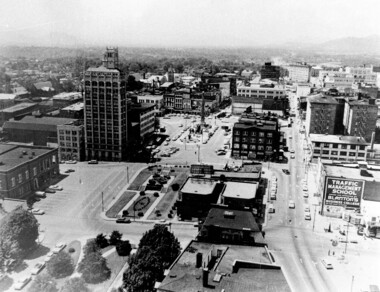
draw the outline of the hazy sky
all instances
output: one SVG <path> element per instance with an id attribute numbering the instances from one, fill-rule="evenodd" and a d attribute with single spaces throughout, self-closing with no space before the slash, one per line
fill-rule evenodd
<path id="1" fill-rule="evenodd" d="M 54 43 L 55 39 L 67 35 L 64 40 L 89 44 L 131 46 L 139 45 L 184 46 L 248 46 L 265 44 L 280 44 L 286 42 L 317 42 L 350 36 L 362 37 L 376 34 L 380 35 L 380 0 L 233 0 L 106 0 L 0 0 L 0 45 L 14 42 L 22 43 L 45 44 L 50 41 Z"/>

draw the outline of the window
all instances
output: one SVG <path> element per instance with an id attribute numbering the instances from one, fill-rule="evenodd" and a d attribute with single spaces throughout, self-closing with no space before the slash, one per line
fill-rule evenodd
<path id="1" fill-rule="evenodd" d="M 25 174 L 26 179 L 29 179 L 29 171 L 27 170 L 26 169 Z"/>
<path id="2" fill-rule="evenodd" d="M 248 143 L 246 142 L 248 142 L 248 138 L 244 137 L 242 138 L 242 142 Z"/>
<path id="3" fill-rule="evenodd" d="M 270 138 L 274 137 L 273 136 L 273 133 L 267 133 L 267 137 Z"/>
<path id="4" fill-rule="evenodd" d="M 332 148 L 338 148 L 338 144 L 334 143 L 333 145 L 332 143 Z"/>
<path id="5" fill-rule="evenodd" d="M 347 145 L 346 144 L 342 144 L 341 147 L 341 149 L 347 149 Z"/>
<path id="6" fill-rule="evenodd" d="M 36 176 L 37 174 L 37 167 L 33 167 L 33 175 Z"/>
<path id="7" fill-rule="evenodd" d="M 362 146 L 359 146 L 360 151 L 361 150 L 365 150 L 365 146 L 364 145 L 360 145 Z"/>
<path id="8" fill-rule="evenodd" d="M 264 150 L 264 146 L 259 145 L 258 148 L 259 152 L 260 151 Z"/>
<path id="9" fill-rule="evenodd" d="M 11 186 L 14 187 L 15 187 L 16 183 L 15 184 L 15 179 L 13 176 L 11 179 Z"/>
<path id="10" fill-rule="evenodd" d="M 256 150 L 256 145 L 251 145 L 248 147 L 252 150 Z"/>
<path id="11" fill-rule="evenodd" d="M 256 132 L 252 131 L 251 134 L 251 136 L 256 136 Z"/>
<path id="12" fill-rule="evenodd" d="M 354 152 L 349 152 L 349 156 L 356 156 L 356 153 Z"/>
<path id="13" fill-rule="evenodd" d="M 248 145 L 246 144 L 242 144 L 242 149 L 248 149 Z"/>
<path id="14" fill-rule="evenodd" d="M 238 137 L 234 137 L 234 142 L 240 142 L 240 138 Z"/>
<path id="15" fill-rule="evenodd" d="M 248 135 L 248 131 L 243 131 L 243 135 L 246 136 Z"/>
<path id="16" fill-rule="evenodd" d="M 251 138 L 250 141 L 252 143 L 256 143 L 256 139 L 255 138 Z"/>
<path id="17" fill-rule="evenodd" d="M 268 151 L 272 151 L 272 147 L 270 146 L 266 146 L 266 150 Z"/>
<path id="18" fill-rule="evenodd" d="M 358 157 L 364 157 L 364 153 L 358 153 Z"/>
<path id="19" fill-rule="evenodd" d="M 259 132 L 259 137 L 265 137 L 265 133 L 263 132 Z"/>
<path id="20" fill-rule="evenodd" d="M 235 149 L 239 149 L 239 144 L 233 144 L 233 148 Z"/>
<path id="21" fill-rule="evenodd" d="M 322 143 L 321 146 L 327 148 L 329 148 L 330 144 L 328 143 Z"/>
<path id="22" fill-rule="evenodd" d="M 353 150 L 357 149 L 356 148 L 356 145 L 350 145 L 350 149 Z"/>
<path id="23" fill-rule="evenodd" d="M 331 155 L 338 155 L 338 151 L 331 151 Z"/>
<path id="24" fill-rule="evenodd" d="M 345 151 L 341 151 L 340 154 L 342 156 L 346 156 L 347 154 L 347 152 Z"/>
<path id="25" fill-rule="evenodd" d="M 234 136 L 235 135 L 240 135 L 240 131 L 239 130 L 235 130 Z"/>
<path id="26" fill-rule="evenodd" d="M 322 154 L 324 154 L 328 155 L 329 154 L 329 150 L 324 150 L 323 149 Z"/>
<path id="27" fill-rule="evenodd" d="M 266 139 L 261 139 L 261 138 L 257 141 L 261 144 L 263 144 L 265 140 Z"/>
<path id="28" fill-rule="evenodd" d="M 321 143 L 319 142 L 315 142 L 315 147 L 320 147 Z"/>
<path id="29" fill-rule="evenodd" d="M 22 174 L 18 174 L 18 182 L 21 183 L 22 183 Z"/>

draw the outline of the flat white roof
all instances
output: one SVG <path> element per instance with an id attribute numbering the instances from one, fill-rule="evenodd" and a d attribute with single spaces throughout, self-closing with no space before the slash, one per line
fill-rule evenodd
<path id="1" fill-rule="evenodd" d="M 10 94 L 0 93 L 0 100 L 4 100 L 15 99 L 17 95 L 13 94 Z"/>
<path id="2" fill-rule="evenodd" d="M 255 198 L 258 186 L 258 184 L 256 183 L 250 183 L 230 182 L 226 182 L 226 187 L 223 193 L 223 197 L 235 198 L 242 199 L 251 199 Z"/>
<path id="3" fill-rule="evenodd" d="M 344 144 L 365 145 L 370 145 L 363 138 L 356 136 L 348 136 L 334 135 L 314 134 L 310 134 L 310 139 L 312 142 L 333 143 Z"/>
<path id="4" fill-rule="evenodd" d="M 208 195 L 212 193 L 216 185 L 216 182 L 212 180 L 200 178 L 195 178 L 189 177 L 184 186 L 182 187 L 181 192 L 186 193 L 190 193 L 202 195 Z"/>

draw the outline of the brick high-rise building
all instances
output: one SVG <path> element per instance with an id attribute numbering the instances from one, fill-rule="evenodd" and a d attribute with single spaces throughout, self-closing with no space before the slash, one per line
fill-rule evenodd
<path id="1" fill-rule="evenodd" d="M 127 159 L 127 143 L 128 139 L 127 126 L 127 100 L 125 88 L 125 76 L 123 72 L 118 69 L 118 48 L 107 48 L 103 58 L 103 64 L 97 68 L 89 68 L 85 74 L 85 95 L 84 99 L 85 105 L 85 138 L 86 160 L 94 159 L 110 161 L 119 161 Z"/>

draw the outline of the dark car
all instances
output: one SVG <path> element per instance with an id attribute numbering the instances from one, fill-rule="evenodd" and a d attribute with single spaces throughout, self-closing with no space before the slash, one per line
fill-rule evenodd
<path id="1" fill-rule="evenodd" d="M 96 160 L 92 160 L 88 161 L 88 164 L 98 164 L 98 161 Z"/>
<path id="2" fill-rule="evenodd" d="M 131 223 L 131 220 L 128 218 L 118 218 L 116 221 L 116 223 Z"/>
<path id="3" fill-rule="evenodd" d="M 56 191 L 54 189 L 48 188 L 46 190 L 45 188 L 45 193 L 56 193 Z"/>
<path id="4" fill-rule="evenodd" d="M 287 169 L 282 169 L 283 173 L 287 174 L 285 175 L 290 175 L 290 171 Z"/>
<path id="5" fill-rule="evenodd" d="M 69 169 L 64 172 L 67 173 L 75 172 L 75 170 L 73 169 Z"/>

